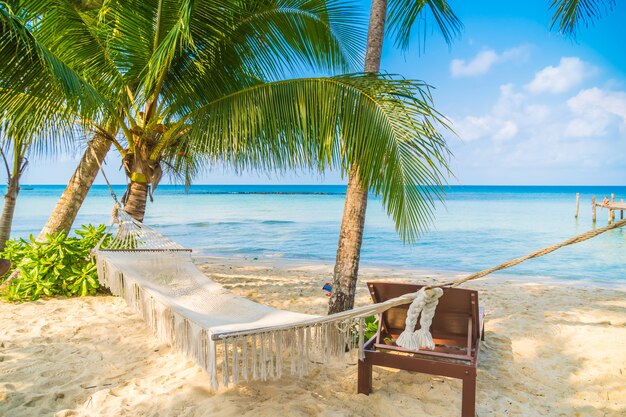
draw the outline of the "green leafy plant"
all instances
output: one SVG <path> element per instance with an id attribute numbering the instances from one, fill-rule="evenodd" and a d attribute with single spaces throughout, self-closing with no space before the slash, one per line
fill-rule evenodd
<path id="1" fill-rule="evenodd" d="M 20 276 L 12 280 L 6 288 L 2 296 L 9 301 L 20 301 L 35 300 L 43 296 L 83 296 L 95 294 L 99 287 L 96 266 L 90 257 L 90 252 L 105 235 L 106 226 L 83 225 L 80 229 L 75 231 L 76 237 L 69 237 L 63 232 L 47 236 L 47 241 L 38 243 L 33 235 L 26 239 L 15 239 L 7 242 L 5 249 L 0 256 L 11 261 L 13 268 L 2 279 L 9 277 L 16 268 L 21 271 Z"/>
<path id="2" fill-rule="evenodd" d="M 366 341 L 372 338 L 376 333 L 378 329 L 378 324 L 376 316 L 369 316 L 364 319 L 365 326 L 364 333 L 364 337 Z"/>
<path id="3" fill-rule="evenodd" d="M 376 335 L 378 328 L 377 316 L 369 316 L 364 319 L 364 342 L 366 342 Z M 359 325 L 360 324 L 356 323 L 351 327 L 350 331 L 354 341 L 354 343 L 358 343 L 359 339 Z"/>

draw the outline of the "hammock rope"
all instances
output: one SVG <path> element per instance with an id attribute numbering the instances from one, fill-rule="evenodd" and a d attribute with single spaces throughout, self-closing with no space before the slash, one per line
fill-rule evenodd
<path id="1" fill-rule="evenodd" d="M 91 150 L 94 158 L 105 181 L 108 187 L 111 196 L 117 205 L 120 205 L 117 196 L 112 187 L 108 179 L 96 152 L 94 148 L 90 147 Z"/>

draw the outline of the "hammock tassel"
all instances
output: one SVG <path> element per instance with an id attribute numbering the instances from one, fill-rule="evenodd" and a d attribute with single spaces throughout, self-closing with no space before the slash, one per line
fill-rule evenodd
<path id="1" fill-rule="evenodd" d="M 363 318 L 359 318 L 358 321 L 358 354 L 359 360 L 363 361 L 365 359 L 364 346 L 364 338 L 365 322 Z"/>
<path id="2" fill-rule="evenodd" d="M 405 329 L 396 341 L 397 345 L 410 350 L 417 350 L 421 348 L 434 349 L 435 345 L 429 330 L 434 316 L 436 307 L 444 291 L 440 288 L 435 288 L 426 290 L 425 287 L 418 291 L 417 296 L 411 304 L 407 313 Z M 420 330 L 414 331 L 420 313 Z"/>

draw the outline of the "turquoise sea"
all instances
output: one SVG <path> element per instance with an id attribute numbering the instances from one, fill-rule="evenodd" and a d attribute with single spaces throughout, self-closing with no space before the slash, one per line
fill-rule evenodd
<path id="1" fill-rule="evenodd" d="M 448 189 L 446 204 L 438 206 L 435 222 L 415 245 L 407 246 L 402 243 L 378 200 L 372 197 L 368 210 L 361 262 L 369 264 L 431 270 L 470 272 L 481 270 L 563 240 L 592 228 L 590 200 L 592 195 L 602 198 L 613 193 L 619 198 L 626 198 L 626 187 L 480 186 L 453 186 Z M 345 186 L 263 185 L 196 185 L 186 192 L 183 186 L 163 185 L 156 191 L 154 202 L 148 204 L 146 222 L 173 239 L 193 249 L 199 255 L 297 259 L 330 262 L 334 259 L 343 207 Z M 592 240 L 560 250 L 543 258 L 531 260 L 505 272 L 506 274 L 544 276 L 561 279 L 623 285 L 626 281 L 626 230 L 613 230 Z M 18 201 L 12 236 L 24 237 L 31 233 L 37 234 L 63 190 L 63 186 L 24 185 Z M 106 186 L 94 186 L 79 214 L 76 224 L 108 222 L 113 201 Z M 578 191 L 581 195 L 580 217 L 574 219 L 575 195 Z M 597 227 L 607 225 L 607 210 L 599 210 Z M 115 186 L 116 193 L 122 196 L 125 186 Z"/>

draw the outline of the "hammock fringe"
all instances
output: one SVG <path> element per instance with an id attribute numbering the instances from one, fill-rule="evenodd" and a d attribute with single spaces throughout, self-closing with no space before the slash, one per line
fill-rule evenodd
<path id="1" fill-rule="evenodd" d="M 281 378 L 287 368 L 290 375 L 300 377 L 308 375 L 310 362 L 327 363 L 332 359 L 349 360 L 352 356 L 349 352 L 363 344 L 362 328 L 364 320 L 360 317 L 342 317 L 334 321 L 256 332 L 246 335 L 239 334 L 222 336 L 216 339 L 210 330 L 174 311 L 110 262 L 105 259 L 99 259 L 97 263 L 99 280 L 102 285 L 108 287 L 112 293 L 124 299 L 130 308 L 140 316 L 160 341 L 173 347 L 207 371 L 211 378 L 212 389 L 218 389 L 220 378 L 223 386 L 253 380 L 265 381 Z M 285 357 L 289 358 L 288 363 L 283 362 Z"/>

